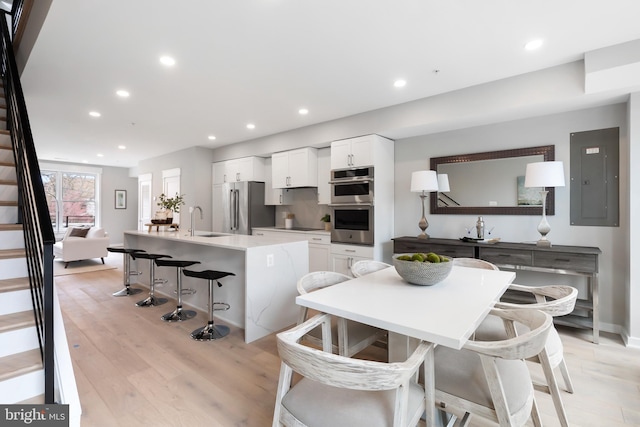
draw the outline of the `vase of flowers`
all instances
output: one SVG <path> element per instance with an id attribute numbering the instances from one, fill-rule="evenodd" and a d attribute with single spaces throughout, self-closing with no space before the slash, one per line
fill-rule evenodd
<path id="1" fill-rule="evenodd" d="M 166 214 L 166 218 L 165 223 L 169 224 L 173 224 L 173 213 L 180 213 L 180 207 L 185 204 L 184 199 L 184 194 L 179 195 L 178 193 L 173 197 L 168 197 L 163 193 L 159 196 L 159 200 L 157 204 Z"/>

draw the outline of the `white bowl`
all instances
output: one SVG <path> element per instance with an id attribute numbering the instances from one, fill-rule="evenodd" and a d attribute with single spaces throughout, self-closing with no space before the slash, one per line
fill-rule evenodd
<path id="1" fill-rule="evenodd" d="M 403 279 L 412 284 L 429 286 L 437 284 L 446 278 L 450 273 L 453 266 L 453 262 L 451 258 L 445 257 L 449 262 L 431 263 L 427 262 L 411 261 L 398 260 L 397 257 L 404 255 L 414 255 L 412 254 L 398 254 L 393 256 L 393 264 L 397 272 Z"/>

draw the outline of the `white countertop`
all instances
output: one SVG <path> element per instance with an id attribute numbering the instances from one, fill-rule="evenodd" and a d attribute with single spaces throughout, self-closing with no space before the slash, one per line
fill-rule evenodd
<path id="1" fill-rule="evenodd" d="M 225 248 L 234 250 L 245 251 L 251 248 L 283 244 L 282 240 L 265 236 L 240 235 L 209 232 L 196 232 L 195 236 L 191 237 L 187 231 L 146 231 L 132 230 L 130 231 L 125 231 L 125 234 L 177 241 L 208 246 Z M 207 235 L 216 235 L 216 237 L 204 237 Z"/>
<path id="2" fill-rule="evenodd" d="M 266 231 L 271 231 L 287 233 L 313 234 L 315 234 L 330 236 L 331 232 L 323 229 L 295 228 L 290 229 L 286 229 L 281 227 L 255 227 L 251 230 Z"/>

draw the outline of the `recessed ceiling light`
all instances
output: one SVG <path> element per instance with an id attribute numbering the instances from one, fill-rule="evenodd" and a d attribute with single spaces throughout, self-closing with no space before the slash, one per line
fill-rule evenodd
<path id="1" fill-rule="evenodd" d="M 82 163 L 88 163 L 88 160 L 82 160 Z"/>
<path id="2" fill-rule="evenodd" d="M 541 39 L 535 39 L 525 44 L 525 49 L 528 50 L 535 50 L 541 47 L 543 43 L 543 40 Z"/>
<path id="3" fill-rule="evenodd" d="M 124 145 L 120 145 L 119 144 L 118 149 L 123 150 L 127 149 L 126 148 L 126 146 Z"/>
<path id="4" fill-rule="evenodd" d="M 216 140 L 216 137 L 213 135 L 209 135 L 208 138 L 210 140 Z"/>
<path id="5" fill-rule="evenodd" d="M 124 90 L 119 90 L 115 93 L 119 96 L 125 98 L 130 96 L 130 93 L 128 91 Z"/>
<path id="6" fill-rule="evenodd" d="M 256 124 L 250 123 L 246 125 L 247 129 L 255 129 L 255 125 Z"/>
<path id="7" fill-rule="evenodd" d="M 102 115 L 98 112 L 96 111 L 93 111 L 89 112 L 89 115 L 93 117 L 99 117 Z"/>
<path id="8" fill-rule="evenodd" d="M 304 108 L 300 108 L 302 109 L 299 109 L 298 113 L 301 115 L 307 115 L 309 113 L 308 109 Z"/>
<path id="9" fill-rule="evenodd" d="M 164 65 L 167 66 L 171 66 L 175 65 L 176 62 L 174 58 L 167 56 L 163 56 L 160 58 L 160 62 Z"/>
<path id="10" fill-rule="evenodd" d="M 405 80 L 399 79 L 394 82 L 394 87 L 399 88 L 403 87 L 405 86 L 407 82 Z"/>
<path id="11" fill-rule="evenodd" d="M 98 152 L 97 157 L 103 157 L 105 156 L 101 153 L 99 153 Z"/>

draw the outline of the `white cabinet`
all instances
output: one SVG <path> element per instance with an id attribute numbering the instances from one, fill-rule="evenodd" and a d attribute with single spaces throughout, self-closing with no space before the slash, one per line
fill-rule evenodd
<path id="1" fill-rule="evenodd" d="M 362 260 L 370 260 L 374 258 L 374 252 L 373 247 L 365 246 L 348 245 L 338 244 L 331 244 L 330 262 L 332 271 L 351 276 L 351 266 L 356 262 Z"/>
<path id="2" fill-rule="evenodd" d="M 309 272 L 318 271 L 330 271 L 330 236 L 326 236 L 326 238 L 322 237 L 311 237 L 309 241 Z M 319 239 L 324 243 L 317 243 Z"/>
<path id="3" fill-rule="evenodd" d="M 330 233 L 314 232 L 299 232 L 287 230 L 269 229 L 257 228 L 252 231 L 253 236 L 261 236 L 282 239 L 289 241 L 294 241 L 307 240 L 309 253 L 309 272 L 318 271 L 330 271 L 330 256 L 331 250 L 330 237 Z"/>
<path id="4" fill-rule="evenodd" d="M 329 204 L 331 199 L 331 190 L 329 182 L 331 177 L 330 168 L 331 149 L 329 148 L 318 149 L 317 156 L 318 174 L 317 187 L 318 204 Z"/>
<path id="5" fill-rule="evenodd" d="M 300 149 L 277 153 L 272 154 L 272 188 L 317 187 L 318 176 L 317 175 L 317 149 L 308 147 Z"/>
<path id="6" fill-rule="evenodd" d="M 370 166 L 374 165 L 374 135 L 365 136 L 331 142 L 331 169 L 342 169 L 356 167 Z"/>
<path id="7" fill-rule="evenodd" d="M 272 159 L 268 158 L 269 159 L 265 159 L 265 174 L 266 178 L 265 183 L 265 205 L 288 205 L 292 204 L 293 196 L 292 192 L 282 188 L 273 188 L 272 181 Z"/>
<path id="8" fill-rule="evenodd" d="M 214 184 L 220 184 L 228 182 L 253 181 L 265 182 L 265 159 L 259 157 L 252 156 L 248 157 L 219 162 L 213 163 L 213 176 Z"/>

